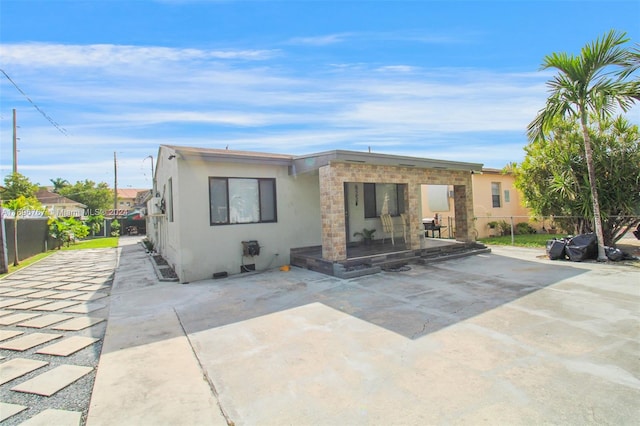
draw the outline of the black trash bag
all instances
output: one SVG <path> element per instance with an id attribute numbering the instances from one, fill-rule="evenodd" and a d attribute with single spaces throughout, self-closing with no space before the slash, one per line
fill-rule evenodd
<path id="1" fill-rule="evenodd" d="M 565 248 L 565 251 L 570 260 L 575 262 L 579 262 L 590 259 L 596 259 L 598 250 L 597 243 L 597 238 L 594 233 L 589 233 L 587 234 L 582 234 L 574 237 L 569 240 Z"/>
<path id="2" fill-rule="evenodd" d="M 547 241 L 546 246 L 546 251 L 547 255 L 550 260 L 557 260 L 566 258 L 565 247 L 567 242 L 564 238 L 559 240 L 555 238 Z"/>
<path id="3" fill-rule="evenodd" d="M 614 261 L 620 261 L 624 259 L 625 255 L 620 249 L 612 247 L 604 246 L 606 256 L 609 260 Z"/>

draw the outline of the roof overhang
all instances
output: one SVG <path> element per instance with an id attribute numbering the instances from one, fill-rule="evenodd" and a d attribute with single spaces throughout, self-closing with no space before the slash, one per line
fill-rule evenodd
<path id="1" fill-rule="evenodd" d="M 217 149 L 197 148 L 178 146 L 172 146 L 164 145 L 173 150 L 178 158 L 186 160 L 233 163 L 254 164 L 285 166 L 291 166 L 293 156 L 289 155 L 254 152 Z"/>
<path id="2" fill-rule="evenodd" d="M 375 153 L 340 150 L 334 150 L 319 153 L 295 157 L 292 161 L 292 167 L 291 174 L 299 174 L 313 171 L 335 162 L 361 164 L 377 165 L 412 168 L 423 169 L 432 169 L 466 171 L 473 173 L 482 171 L 483 164 L 431 159 L 427 158 Z"/>
<path id="3" fill-rule="evenodd" d="M 289 167 L 289 174 L 294 175 L 316 171 L 321 167 L 337 162 L 412 168 L 421 169 L 432 169 L 466 171 L 473 173 L 481 173 L 483 164 L 452 161 L 377 153 L 342 150 L 335 150 L 299 156 L 219 149 L 201 148 L 167 145 L 160 145 L 171 150 L 171 155 L 167 158 L 175 158 L 192 161 L 199 161 L 250 164 L 272 165 Z"/>

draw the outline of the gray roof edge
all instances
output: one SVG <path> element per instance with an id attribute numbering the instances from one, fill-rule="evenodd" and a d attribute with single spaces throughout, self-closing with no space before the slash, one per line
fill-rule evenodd
<path id="1" fill-rule="evenodd" d="M 404 156 L 391 154 L 363 152 L 343 150 L 331 150 L 307 155 L 297 156 L 293 159 L 295 165 L 308 164 L 308 160 L 313 159 L 321 159 L 312 167 L 306 167 L 306 169 L 317 168 L 328 164 L 332 161 L 363 163 L 407 167 L 430 168 L 471 171 L 481 171 L 483 167 L 483 163 L 475 163 L 433 159 L 421 157 Z"/>
<path id="2" fill-rule="evenodd" d="M 214 161 L 244 163 L 261 164 L 268 164 L 284 166 L 290 166 L 294 156 L 283 154 L 277 154 L 249 151 L 243 151 L 220 149 L 200 148 L 184 146 L 166 145 L 160 145 L 160 147 L 168 148 L 183 158 L 196 158 Z"/>
<path id="3" fill-rule="evenodd" d="M 223 149 L 201 148 L 171 145 L 159 145 L 172 150 L 184 158 L 196 158 L 214 161 L 221 161 L 243 163 L 266 164 L 285 166 L 291 166 L 294 174 L 308 172 L 329 164 L 333 161 L 395 166 L 404 167 L 429 168 L 481 172 L 484 164 L 444 160 L 389 154 L 342 150 L 332 150 L 297 156 L 282 154 L 273 154 L 260 152 L 227 150 Z"/>

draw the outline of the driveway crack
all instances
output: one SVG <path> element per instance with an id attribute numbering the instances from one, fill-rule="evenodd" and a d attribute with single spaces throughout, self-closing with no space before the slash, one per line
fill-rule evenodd
<path id="1" fill-rule="evenodd" d="M 219 394 L 211 378 L 207 373 L 202 362 L 194 348 L 188 333 L 187 332 L 175 307 L 173 309 L 182 330 L 188 342 L 193 354 L 197 361 L 205 379 L 209 386 L 214 396 L 215 396 L 218 407 L 228 426 L 235 426 L 235 422 L 231 419 L 229 415 L 221 404 Z"/>

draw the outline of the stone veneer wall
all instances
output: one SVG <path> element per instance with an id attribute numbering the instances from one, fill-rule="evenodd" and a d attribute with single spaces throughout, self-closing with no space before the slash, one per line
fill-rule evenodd
<path id="1" fill-rule="evenodd" d="M 410 223 L 408 241 L 411 249 L 420 249 L 420 236 L 424 229 L 420 212 L 420 186 L 424 184 L 445 185 L 453 185 L 456 216 L 456 239 L 462 241 L 473 241 L 473 237 L 469 231 L 473 228 L 473 202 L 471 186 L 471 172 L 465 171 L 430 169 L 415 169 L 410 167 L 388 166 L 336 162 L 319 169 L 320 199 L 322 227 L 322 255 L 325 260 L 339 261 L 347 259 L 346 248 L 344 182 L 350 182 L 406 184 L 405 203 Z"/>

